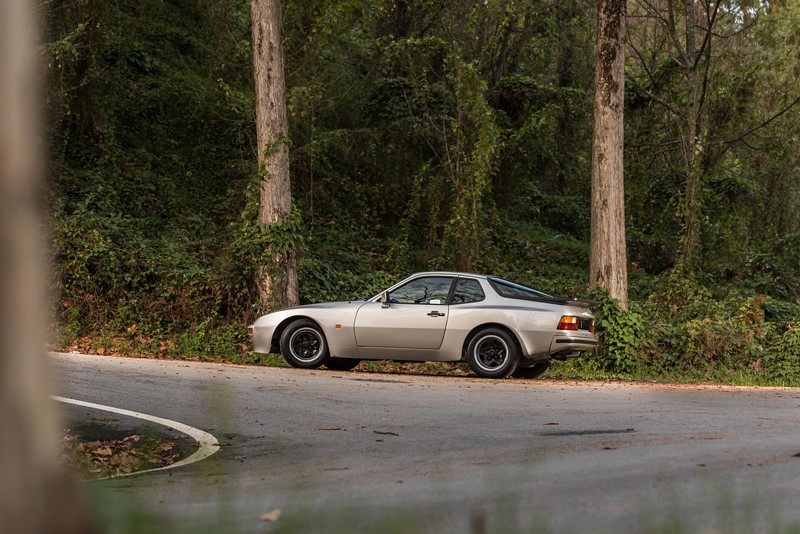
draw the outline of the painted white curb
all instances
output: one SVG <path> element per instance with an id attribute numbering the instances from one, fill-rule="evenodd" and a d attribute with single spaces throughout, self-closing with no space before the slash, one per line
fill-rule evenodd
<path id="1" fill-rule="evenodd" d="M 171 469 L 195 463 L 212 455 L 220 449 L 218 441 L 213 435 L 199 429 L 175 421 L 127 410 L 64 397 L 50 396 L 50 398 L 57 401 L 86 407 L 145 420 L 171 428 L 189 436 L 198 443 L 198 450 L 188 457 L 178 462 L 167 466 L 128 473 L 105 478 L 115 478 L 156 471 Z"/>

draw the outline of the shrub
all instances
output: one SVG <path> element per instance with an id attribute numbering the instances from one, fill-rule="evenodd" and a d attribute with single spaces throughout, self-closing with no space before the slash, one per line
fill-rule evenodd
<path id="1" fill-rule="evenodd" d="M 768 378 L 779 381 L 786 385 L 798 385 L 800 381 L 800 321 L 792 321 L 777 342 L 763 359 L 763 368 Z"/>
<path id="2" fill-rule="evenodd" d="M 601 344 L 599 358 L 604 368 L 609 371 L 623 373 L 634 373 L 640 365 L 638 354 L 642 340 L 642 323 L 640 315 L 636 311 L 622 309 L 617 299 L 605 295 L 598 298 L 598 306 L 599 318 L 597 323 Z"/>

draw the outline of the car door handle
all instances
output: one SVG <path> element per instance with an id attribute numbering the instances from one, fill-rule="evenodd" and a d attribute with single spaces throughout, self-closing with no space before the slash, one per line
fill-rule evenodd
<path id="1" fill-rule="evenodd" d="M 441 313 L 435 310 L 430 312 L 427 315 L 431 317 L 443 317 L 446 315 L 443 313 Z"/>

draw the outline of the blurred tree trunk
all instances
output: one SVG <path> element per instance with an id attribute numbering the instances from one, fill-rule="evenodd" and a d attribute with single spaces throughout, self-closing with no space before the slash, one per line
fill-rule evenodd
<path id="1" fill-rule="evenodd" d="M 281 10 L 279 0 L 252 0 L 251 7 L 254 74 L 256 102 L 257 147 L 261 179 L 260 190 L 260 207 L 258 217 L 260 223 L 269 225 L 288 221 L 291 214 L 291 191 L 289 170 L 288 135 L 284 73 L 284 57 L 281 39 Z M 260 303 L 265 308 L 293 306 L 299 303 L 296 257 L 293 250 L 272 252 L 272 265 L 263 265 L 259 267 L 256 281 Z"/>
<path id="2" fill-rule="evenodd" d="M 624 49 L 626 0 L 600 0 L 598 7 L 598 19 L 596 32 L 594 114 L 594 129 L 592 147 L 592 187 L 590 285 L 607 289 L 610 296 L 619 299 L 621 306 L 627 309 L 627 262 L 625 224 L 623 151 L 624 141 Z"/>
<path id="3" fill-rule="evenodd" d="M 12 533 L 84 532 L 89 530 L 74 490 L 63 476 L 59 462 L 57 425 L 52 401 L 47 397 L 49 377 L 43 347 L 43 290 L 46 278 L 41 265 L 43 247 L 40 232 L 40 162 L 37 113 L 39 76 L 33 25 L 33 3 L 26 0 L 3 0 L 0 4 L 0 531 Z"/>

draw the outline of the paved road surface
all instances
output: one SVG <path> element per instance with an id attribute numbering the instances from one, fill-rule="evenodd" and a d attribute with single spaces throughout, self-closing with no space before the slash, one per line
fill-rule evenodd
<path id="1" fill-rule="evenodd" d="M 176 470 L 89 484 L 112 531 L 134 522 L 150 531 L 303 532 L 658 532 L 788 532 L 800 526 L 800 390 L 571 382 L 547 380 L 502 380 L 299 370 L 57 354 L 53 359 L 60 382 L 59 395 L 124 408 L 179 421 L 213 433 L 220 441 L 222 451 L 200 463 Z M 275 509 L 282 510 L 277 524 L 263 523 L 258 517 Z"/>

